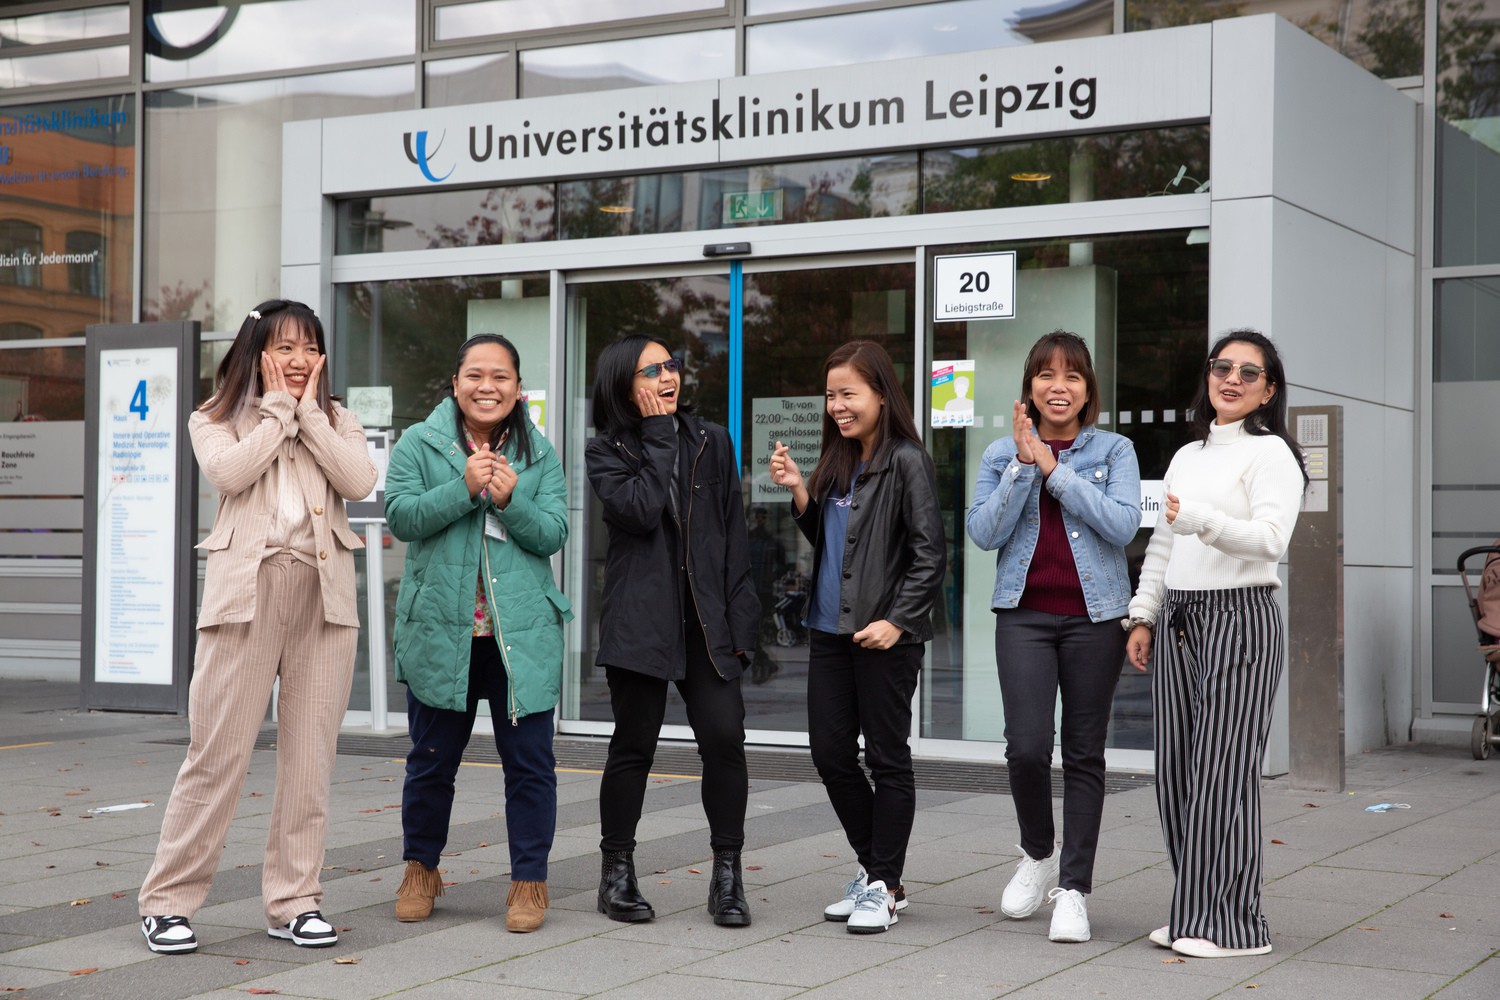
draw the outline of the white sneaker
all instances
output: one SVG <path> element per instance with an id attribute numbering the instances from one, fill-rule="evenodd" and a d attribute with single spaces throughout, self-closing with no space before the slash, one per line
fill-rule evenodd
<path id="1" fill-rule="evenodd" d="M 868 884 L 855 902 L 853 910 L 848 919 L 847 929 L 851 933 L 862 934 L 883 932 L 898 921 L 894 896 L 886 890 L 885 882 L 877 880 Z"/>
<path id="2" fill-rule="evenodd" d="M 1160 947 L 1170 949 L 1172 945 L 1169 925 L 1152 930 L 1148 936 L 1150 942 Z"/>
<path id="3" fill-rule="evenodd" d="M 1056 888 L 1049 893 L 1047 899 L 1055 905 L 1049 931 L 1049 940 L 1056 942 L 1081 943 L 1089 941 L 1091 935 L 1084 894 L 1076 890 Z"/>
<path id="4" fill-rule="evenodd" d="M 856 871 L 855 877 L 847 883 L 842 898 L 826 907 L 824 911 L 825 920 L 834 921 L 847 921 L 854 910 L 856 902 L 865 891 L 868 884 L 867 871 L 860 865 Z"/>
<path id="5" fill-rule="evenodd" d="M 1018 847 L 1022 854 L 1017 870 L 1003 892 L 1001 906 L 1002 914 L 1013 919 L 1021 919 L 1029 916 L 1039 908 L 1046 897 L 1047 891 L 1057 883 L 1059 868 L 1059 852 L 1055 850 L 1049 857 L 1041 860 L 1032 859 L 1022 848 Z"/>
<path id="6" fill-rule="evenodd" d="M 1264 945 L 1248 948 L 1238 948 L 1222 947 L 1207 939 L 1182 937 L 1174 940 L 1171 946 L 1174 952 L 1191 957 L 1204 959 L 1246 957 L 1265 955 L 1272 951 L 1272 945 L 1268 943 Z"/>

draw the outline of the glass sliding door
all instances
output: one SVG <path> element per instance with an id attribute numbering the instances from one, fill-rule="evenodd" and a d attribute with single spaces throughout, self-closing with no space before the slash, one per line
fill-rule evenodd
<path id="1" fill-rule="evenodd" d="M 991 607 L 997 554 L 981 550 L 967 539 L 964 521 L 986 445 L 1009 434 L 1012 402 L 1021 397 L 1021 370 L 1030 347 L 1040 336 L 1057 328 L 1076 332 L 1089 343 L 1099 384 L 1099 426 L 1132 439 L 1144 481 L 1160 480 L 1174 451 L 1188 440 L 1186 413 L 1207 346 L 1207 247 L 1184 230 L 1069 240 L 930 248 L 927 267 L 937 255 L 1016 251 L 1015 319 L 926 323 L 931 363 L 972 360 L 973 426 L 930 428 L 926 431 L 936 465 L 950 548 L 945 616 L 940 616 L 921 688 L 921 737 L 934 740 L 1002 741 L 1004 732 Z M 1113 750 L 1150 750 L 1152 737 L 1149 679 L 1123 662 L 1107 744 Z M 1134 584 L 1150 531 L 1142 529 L 1126 550 Z"/>
<path id="2" fill-rule="evenodd" d="M 586 440 L 593 433 L 590 397 L 597 357 L 605 345 L 623 333 L 647 333 L 663 338 L 683 361 L 684 397 L 702 418 L 727 426 L 738 450 L 755 585 L 762 604 L 760 645 L 743 685 L 751 741 L 800 745 L 805 742 L 807 639 L 801 624 L 812 553 L 792 524 L 786 492 L 770 484 L 765 466 L 775 439 L 787 440 L 809 470 L 819 452 L 823 406 L 823 360 L 833 347 L 855 337 L 873 339 L 887 346 L 910 393 L 915 342 L 914 263 L 867 263 L 865 258 L 713 265 L 687 273 L 620 278 L 609 274 L 569 280 L 566 310 L 567 326 L 570 502 L 574 506 L 564 585 L 578 612 L 564 676 L 563 726 L 579 732 L 607 732 L 612 720 L 603 669 L 595 665 L 606 534 L 599 505 L 588 484 L 582 457 Z M 669 691 L 667 736 L 688 737 L 685 710 L 674 689 Z"/>

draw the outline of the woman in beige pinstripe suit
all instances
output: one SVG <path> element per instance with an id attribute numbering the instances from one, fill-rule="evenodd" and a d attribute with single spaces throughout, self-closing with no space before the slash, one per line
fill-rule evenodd
<path id="1" fill-rule="evenodd" d="M 326 354 L 323 328 L 314 313 L 302 303 L 272 299 L 249 313 L 216 375 L 214 395 L 189 418 L 190 437 L 203 474 L 222 495 L 213 530 L 198 547 L 209 553 L 189 706 L 191 743 L 166 809 L 156 858 L 139 895 L 142 932 L 154 953 L 185 953 L 198 948 L 189 920 L 206 899 L 274 683 L 279 677 L 277 778 L 261 882 L 269 935 L 306 947 L 332 946 L 338 933 L 321 915 L 320 869 L 325 841 L 329 784 L 338 732 L 350 690 L 358 626 L 353 551 L 363 546 L 348 524 L 343 501 L 367 496 L 377 478 L 357 418 L 331 398 L 324 376 Z"/>

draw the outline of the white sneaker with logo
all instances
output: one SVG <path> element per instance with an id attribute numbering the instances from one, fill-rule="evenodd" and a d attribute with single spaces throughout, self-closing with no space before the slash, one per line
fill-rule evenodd
<path id="1" fill-rule="evenodd" d="M 894 895 L 887 890 L 884 882 L 878 880 L 870 883 L 856 901 L 852 912 L 848 919 L 847 929 L 850 933 L 863 934 L 883 932 L 898 921 Z"/>

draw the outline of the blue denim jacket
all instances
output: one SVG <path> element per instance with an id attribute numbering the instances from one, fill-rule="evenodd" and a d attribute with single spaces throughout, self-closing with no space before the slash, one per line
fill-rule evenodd
<path id="1" fill-rule="evenodd" d="M 1089 426 L 1082 429 L 1072 446 L 1059 455 L 1059 464 L 1044 485 L 1061 504 L 1063 519 L 1090 618 L 1097 622 L 1126 616 L 1132 594 L 1123 547 L 1134 537 L 1141 523 L 1139 466 L 1131 443 L 1123 436 Z M 1035 465 L 1017 462 L 1014 437 L 1008 436 L 994 441 L 983 453 L 974 498 L 965 518 L 969 536 L 984 550 L 999 550 L 993 608 L 1016 608 L 1026 584 L 1027 571 L 1039 536 L 1041 475 Z"/>

